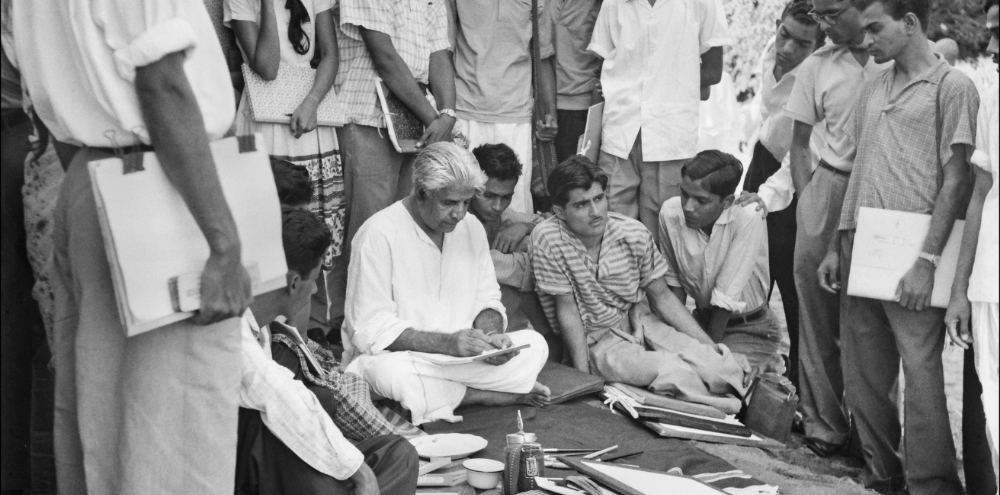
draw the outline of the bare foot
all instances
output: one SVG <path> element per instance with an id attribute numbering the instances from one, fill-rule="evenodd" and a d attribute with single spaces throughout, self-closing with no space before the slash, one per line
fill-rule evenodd
<path id="1" fill-rule="evenodd" d="M 535 382 L 534 386 L 530 392 L 521 396 L 519 403 L 531 405 L 538 407 L 543 407 L 548 406 L 551 398 L 551 392 L 549 388 L 539 382 Z"/>

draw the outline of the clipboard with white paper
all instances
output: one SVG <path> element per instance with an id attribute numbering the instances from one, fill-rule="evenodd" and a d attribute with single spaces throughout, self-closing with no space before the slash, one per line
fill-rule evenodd
<path id="1" fill-rule="evenodd" d="M 421 353 L 417 352 L 413 353 L 426 360 L 439 365 L 452 365 L 467 364 L 486 360 L 491 358 L 516 352 L 530 347 L 530 343 L 517 346 L 513 346 L 505 349 L 499 349 L 488 351 L 476 356 L 464 357 L 458 357 L 441 354 Z"/>
<path id="2" fill-rule="evenodd" d="M 858 215 L 847 292 L 851 296 L 898 302 L 897 290 L 899 282 L 917 260 L 923 248 L 923 244 L 930 229 L 931 215 L 864 207 L 860 207 Z M 941 260 L 935 271 L 931 307 L 947 308 L 957 267 L 958 259 L 965 222 L 957 220 L 941 254 Z"/>
<path id="3" fill-rule="evenodd" d="M 589 107 L 584 132 L 579 139 L 577 154 L 585 156 L 596 164 L 599 157 L 601 145 L 603 118 L 604 102 L 600 102 Z"/>

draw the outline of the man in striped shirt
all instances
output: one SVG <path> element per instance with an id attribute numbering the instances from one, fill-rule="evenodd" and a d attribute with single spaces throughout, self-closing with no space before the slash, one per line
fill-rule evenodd
<path id="1" fill-rule="evenodd" d="M 638 221 L 616 213 L 609 213 L 606 192 L 609 177 L 585 157 L 575 156 L 553 169 L 548 181 L 555 216 L 538 225 L 532 233 L 531 259 L 537 287 L 550 322 L 561 336 L 573 366 L 584 372 L 594 371 L 608 380 L 649 388 L 655 392 L 668 393 L 690 401 L 709 404 L 732 413 L 739 409 L 739 401 L 727 396 L 743 394 L 754 373 L 745 357 L 731 352 L 725 345 L 715 344 L 670 290 L 664 277 L 669 267 L 658 252 L 651 233 Z"/>

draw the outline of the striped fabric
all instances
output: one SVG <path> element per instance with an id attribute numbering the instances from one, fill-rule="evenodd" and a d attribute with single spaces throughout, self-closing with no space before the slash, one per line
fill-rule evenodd
<path id="1" fill-rule="evenodd" d="M 340 59 L 340 68 L 334 84 L 348 123 L 377 127 L 385 127 L 376 94 L 375 83 L 377 74 L 366 46 L 360 35 L 360 27 L 389 35 L 396 50 L 418 82 L 427 84 L 429 75 L 429 58 L 432 53 L 451 48 L 448 32 L 448 17 L 444 0 L 341 0 L 339 4 L 338 31 L 337 37 Z"/>
<path id="2" fill-rule="evenodd" d="M 559 331 L 555 313 L 554 296 L 571 294 L 575 296 L 579 312 L 587 332 L 617 327 L 627 318 L 628 310 L 643 297 L 641 290 L 666 273 L 667 265 L 657 249 L 651 234 L 640 222 L 616 213 L 609 213 L 598 264 L 591 259 L 586 249 L 574 234 L 570 232 L 564 222 L 555 217 L 546 220 L 533 230 L 532 238 L 531 259 L 538 293 L 546 316 L 553 328 Z"/>

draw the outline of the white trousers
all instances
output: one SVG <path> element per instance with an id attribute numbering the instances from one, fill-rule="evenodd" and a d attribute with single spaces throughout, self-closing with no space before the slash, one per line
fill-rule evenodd
<path id="1" fill-rule="evenodd" d="M 469 149 L 473 150 L 483 144 L 492 144 L 503 143 L 510 147 L 516 154 L 522 166 L 522 174 L 516 187 L 510 208 L 522 213 L 534 213 L 533 204 L 530 190 L 532 177 L 532 127 L 530 123 L 485 123 L 462 119 L 458 119 L 454 128 L 466 136 L 469 141 Z"/>
<path id="2" fill-rule="evenodd" d="M 461 421 L 462 417 L 454 415 L 454 409 L 459 406 L 469 387 L 481 390 L 522 394 L 530 392 L 548 356 L 547 343 L 541 335 L 532 329 L 507 333 L 515 346 L 530 343 L 530 348 L 521 350 L 519 354 L 501 366 L 494 366 L 480 362 L 458 365 L 442 365 L 431 363 L 408 352 L 389 352 L 377 355 L 360 355 L 349 365 L 348 370 L 362 375 L 377 394 L 397 401 L 412 414 L 412 423 L 416 425 L 439 420 L 454 422 Z"/>
<path id="3" fill-rule="evenodd" d="M 1000 318 L 1000 303 L 972 302 L 972 323 L 976 370 L 979 376 L 983 389 L 982 401 L 985 411 L 987 434 L 991 450 L 994 470 L 1000 480 L 1000 474 L 998 467 L 998 441 L 1000 441 L 1000 404 L 1000 378 L 998 370 L 1000 366 Z"/>

